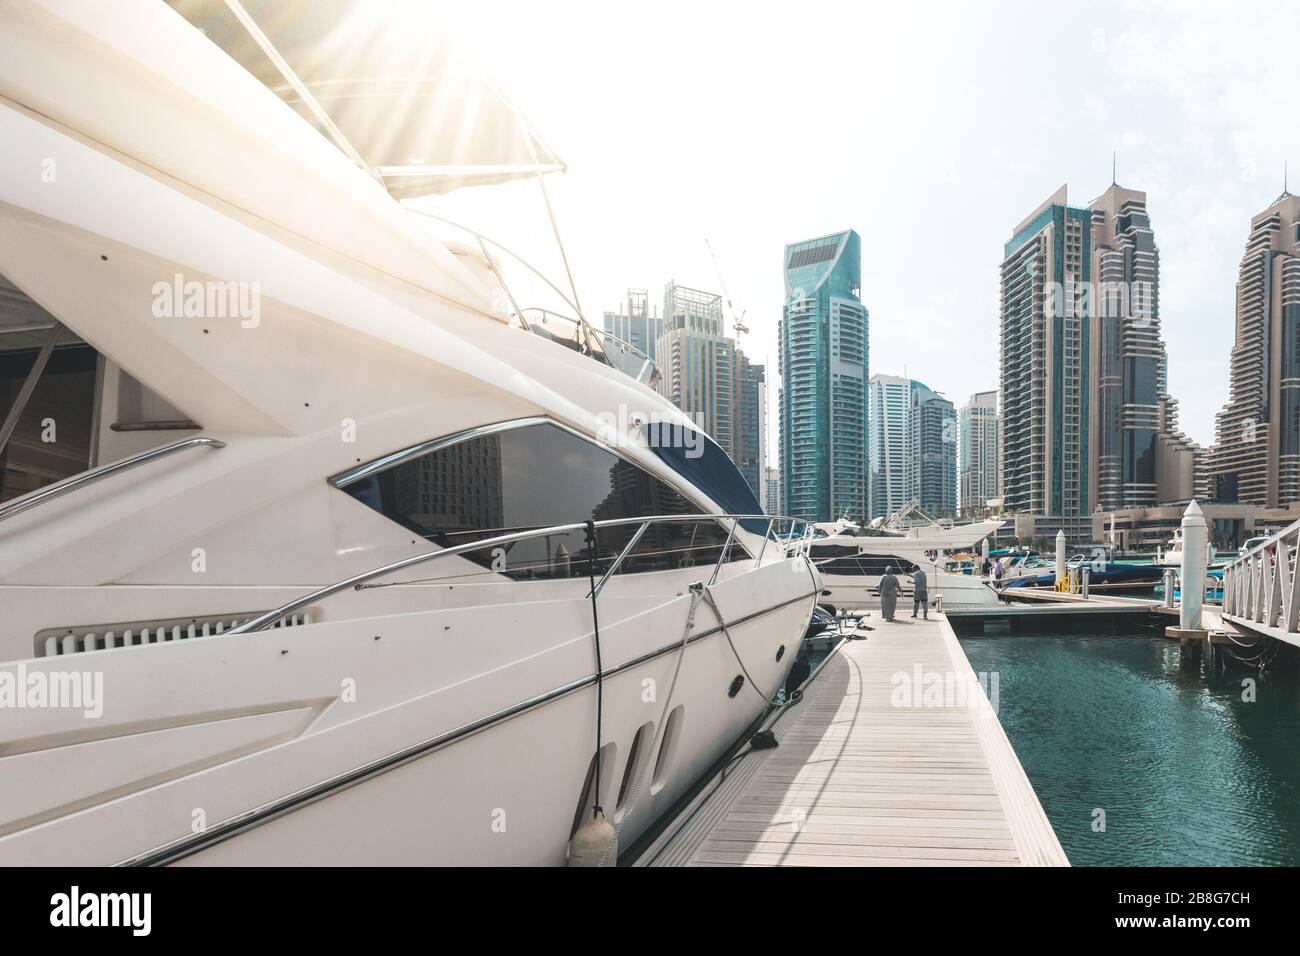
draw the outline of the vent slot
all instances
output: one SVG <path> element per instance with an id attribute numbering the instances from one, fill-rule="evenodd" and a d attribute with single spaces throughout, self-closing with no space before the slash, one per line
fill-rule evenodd
<path id="1" fill-rule="evenodd" d="M 115 649 L 219 636 L 265 612 L 247 612 L 234 614 L 72 627 L 48 628 L 37 632 L 34 639 L 34 657 L 53 657 L 107 649 Z M 286 616 L 272 624 L 273 628 L 312 624 L 311 611 L 301 611 Z"/>

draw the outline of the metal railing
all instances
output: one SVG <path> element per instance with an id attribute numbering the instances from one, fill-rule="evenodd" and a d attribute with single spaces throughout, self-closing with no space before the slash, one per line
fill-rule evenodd
<path id="1" fill-rule="evenodd" d="M 641 350 L 610 333 L 599 330 L 584 320 L 574 318 L 539 307 L 530 307 L 521 309 L 523 315 L 532 317 L 526 319 L 526 327 L 535 334 L 601 362 L 652 388 L 663 378 L 661 368 Z"/>
<path id="2" fill-rule="evenodd" d="M 1281 638 L 1300 633 L 1300 577 L 1297 573 L 1296 553 L 1300 543 L 1300 520 L 1250 550 L 1242 553 L 1224 568 L 1222 615 L 1224 619 Z"/>
<path id="3" fill-rule="evenodd" d="M 662 370 L 654 361 L 634 346 L 611 334 L 597 329 L 587 321 L 579 305 L 539 269 L 502 243 L 474 229 L 424 209 L 403 205 L 409 211 L 464 233 L 476 242 L 506 297 L 520 327 L 618 370 L 652 388 L 662 379 Z M 489 250 L 489 245 L 519 264 L 546 285 L 573 312 L 572 317 L 539 307 L 521 308 L 515 294 Z M 547 327 L 560 323 L 561 330 Z M 529 320 L 528 313 L 534 313 L 533 319 Z"/>
<path id="4" fill-rule="evenodd" d="M 730 521 L 726 542 L 722 547 L 708 580 L 709 585 L 715 583 L 734 542 L 736 533 L 742 522 L 766 521 L 763 546 L 754 560 L 754 568 L 761 566 L 769 541 L 783 549 L 782 558 L 806 557 L 813 535 L 813 525 L 801 519 L 763 515 L 737 515 L 701 514 L 697 515 L 665 515 L 592 521 L 595 530 L 636 525 L 637 529 L 587 596 L 598 595 L 608 581 L 624 563 L 650 526 L 663 523 L 710 522 L 723 526 Z M 587 530 L 588 524 L 584 522 L 513 532 L 419 554 L 384 565 L 317 589 L 226 632 L 233 635 L 263 630 L 286 616 L 348 589 L 362 590 L 376 580 L 412 567 L 452 556 L 485 549 L 493 549 L 520 541 Z M 790 531 L 782 533 L 779 529 L 789 524 Z"/>
<path id="5" fill-rule="evenodd" d="M 200 437 L 193 437 L 156 448 L 70 476 L 60 481 L 40 488 L 14 499 L 0 507 L 0 522 L 42 504 L 123 472 L 133 469 L 190 448 L 198 447 L 225 448 L 227 443 L 215 439 Z"/>

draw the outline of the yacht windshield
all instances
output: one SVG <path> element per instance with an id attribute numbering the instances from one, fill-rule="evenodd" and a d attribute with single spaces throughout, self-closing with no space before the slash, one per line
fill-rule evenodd
<path id="1" fill-rule="evenodd" d="M 653 422 L 645 426 L 645 434 L 652 451 L 672 469 L 715 501 L 721 509 L 728 514 L 753 515 L 764 513 L 752 489 L 730 457 L 710 438 L 702 432 L 688 430 L 674 424 Z M 753 533 L 765 534 L 767 522 L 760 520 L 740 521 L 741 527 Z"/>

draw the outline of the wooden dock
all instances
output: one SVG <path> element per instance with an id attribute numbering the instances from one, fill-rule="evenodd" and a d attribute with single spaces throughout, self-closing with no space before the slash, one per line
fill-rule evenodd
<path id="1" fill-rule="evenodd" d="M 865 640 L 844 641 L 806 687 L 803 701 L 783 708 L 773 726 L 780 746 L 747 754 L 707 786 L 637 859 L 638 866 L 951 866 L 1068 865 L 1068 861 L 994 713 L 945 617 L 933 612 L 928 623 L 903 617 L 886 624 L 873 612 Z"/>

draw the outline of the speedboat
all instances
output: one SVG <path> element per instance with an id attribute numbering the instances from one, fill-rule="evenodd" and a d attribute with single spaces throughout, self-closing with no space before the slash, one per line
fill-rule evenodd
<path id="1" fill-rule="evenodd" d="M 1127 561 L 1116 559 L 1109 547 L 1098 547 L 1086 553 L 1075 553 L 1066 560 L 1066 572 L 1078 575 L 1085 568 L 1089 569 L 1089 590 L 1152 589 L 1163 575 L 1160 566 L 1147 561 Z M 1035 587 L 1052 587 L 1056 580 L 1055 562 L 1042 558 L 1032 561 L 1026 560 L 1014 566 L 1003 576 L 1002 588 Z"/>
<path id="2" fill-rule="evenodd" d="M 879 580 L 890 568 L 901 582 L 904 607 L 910 602 L 912 593 L 911 575 L 919 568 L 925 570 L 930 601 L 948 607 L 989 607 L 998 605 L 997 593 L 979 576 L 947 570 L 947 553 L 972 550 L 998 530 L 1003 523 L 995 519 L 947 528 L 936 525 L 917 526 L 904 530 L 863 527 L 843 518 L 836 522 L 815 524 L 810 553 L 823 578 L 822 600 L 838 609 L 855 610 L 879 605 Z"/>
<path id="3" fill-rule="evenodd" d="M 478 235 L 451 243 L 401 201 L 470 185 L 534 179 L 563 167 L 494 87 L 440 101 L 466 74 L 440 71 L 442 43 L 414 4 L 289 2 L 31 0 L 0 4 L 0 333 L 37 337 L 38 348 L 16 350 L 25 382 L 0 520 L 0 865 L 133 864 L 562 864 L 578 826 L 603 814 L 621 847 L 637 840 L 764 713 L 783 686 L 822 586 L 798 528 L 764 515 L 729 457 L 664 398 L 610 357 L 621 352 L 577 315 L 566 326 L 518 301 L 499 249 Z M 62 476 L 37 456 L 43 419 L 85 420 L 85 458 Z M 89 352 L 87 401 L 43 385 L 72 347 Z M 498 154 L 468 158 L 457 151 L 488 143 Z"/>

